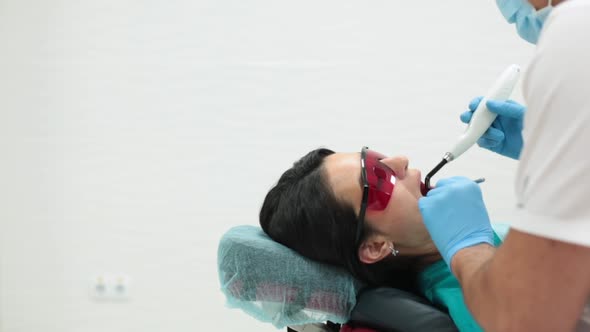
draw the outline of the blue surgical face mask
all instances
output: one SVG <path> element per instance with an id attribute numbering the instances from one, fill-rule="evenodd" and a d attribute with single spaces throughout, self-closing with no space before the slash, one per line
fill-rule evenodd
<path id="1" fill-rule="evenodd" d="M 548 0 L 548 5 L 544 8 L 538 11 L 526 0 L 496 0 L 497 5 L 508 23 L 515 23 L 518 33 L 522 38 L 531 43 L 536 44 L 546 19 L 552 10 L 553 9 L 552 0 Z"/>

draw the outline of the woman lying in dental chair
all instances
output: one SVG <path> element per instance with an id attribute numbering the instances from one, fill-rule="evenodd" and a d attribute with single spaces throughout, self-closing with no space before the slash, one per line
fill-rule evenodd
<path id="1" fill-rule="evenodd" d="M 465 306 L 459 284 L 447 267 L 432 241 L 423 223 L 418 207 L 418 199 L 425 193 L 419 170 L 408 168 L 408 158 L 401 156 L 388 157 L 364 147 L 360 153 L 336 153 L 327 149 L 319 149 L 309 152 L 281 176 L 277 184 L 267 194 L 260 212 L 260 225 L 271 238 L 304 256 L 322 262 L 343 267 L 358 279 L 372 286 L 387 286 L 411 291 L 422 295 L 436 305 L 446 308 L 460 331 L 482 331 Z M 496 246 L 501 243 L 500 237 L 495 236 Z"/>

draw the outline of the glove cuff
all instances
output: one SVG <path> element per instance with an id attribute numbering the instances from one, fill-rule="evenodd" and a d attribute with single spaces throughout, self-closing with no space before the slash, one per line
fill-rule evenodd
<path id="1" fill-rule="evenodd" d="M 452 259 L 457 252 L 462 249 L 480 244 L 485 243 L 489 244 L 493 246 L 494 244 L 493 237 L 493 233 L 490 235 L 480 235 L 468 238 L 454 245 L 447 249 L 443 257 L 449 268 L 451 267 L 451 263 Z"/>

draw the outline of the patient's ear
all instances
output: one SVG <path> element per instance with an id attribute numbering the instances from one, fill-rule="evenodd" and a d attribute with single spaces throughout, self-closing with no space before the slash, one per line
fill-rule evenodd
<path id="1" fill-rule="evenodd" d="M 377 262 L 391 255 L 390 242 L 381 236 L 377 235 L 375 236 L 371 236 L 363 241 L 358 250 L 359 260 L 364 263 L 368 264 L 372 264 Z"/>

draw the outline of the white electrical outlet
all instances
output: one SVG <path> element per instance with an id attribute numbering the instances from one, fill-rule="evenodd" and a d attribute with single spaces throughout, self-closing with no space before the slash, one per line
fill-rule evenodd
<path id="1" fill-rule="evenodd" d="M 131 280 L 129 276 L 125 274 L 114 274 L 104 273 L 96 275 L 92 278 L 89 286 L 90 296 L 94 301 L 121 302 L 128 301 L 130 298 L 130 288 Z"/>

